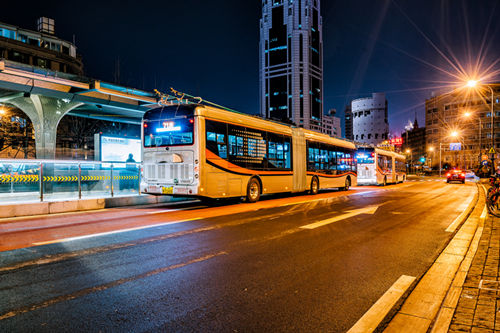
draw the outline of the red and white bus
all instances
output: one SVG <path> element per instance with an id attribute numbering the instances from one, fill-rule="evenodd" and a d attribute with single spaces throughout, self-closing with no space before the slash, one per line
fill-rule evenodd
<path id="1" fill-rule="evenodd" d="M 372 147 L 359 147 L 356 154 L 358 177 L 358 185 L 381 185 L 385 186 L 389 183 L 395 183 L 404 182 L 406 178 L 405 157 L 394 152 Z"/>

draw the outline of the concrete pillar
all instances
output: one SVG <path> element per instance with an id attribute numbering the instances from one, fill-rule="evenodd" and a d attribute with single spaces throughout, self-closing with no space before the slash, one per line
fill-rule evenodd
<path id="1" fill-rule="evenodd" d="M 29 117 L 33 124 L 35 133 L 35 137 L 36 155 L 37 159 L 55 159 L 56 147 L 56 137 L 58 124 L 65 114 L 84 103 L 36 95 L 30 94 L 28 95 L 18 96 L 14 95 L 5 102 L 13 105 L 20 109 Z"/>

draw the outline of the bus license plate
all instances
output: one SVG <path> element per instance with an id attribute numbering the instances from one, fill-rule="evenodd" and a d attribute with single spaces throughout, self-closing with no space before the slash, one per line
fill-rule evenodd
<path id="1" fill-rule="evenodd" d="M 162 194 L 173 194 L 173 187 L 162 187 Z"/>

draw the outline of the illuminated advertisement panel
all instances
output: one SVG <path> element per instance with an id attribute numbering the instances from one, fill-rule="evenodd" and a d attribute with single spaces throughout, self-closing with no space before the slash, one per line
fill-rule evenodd
<path id="1" fill-rule="evenodd" d="M 129 159 L 129 155 L 132 154 L 132 159 L 136 162 L 141 162 L 141 140 L 137 139 L 121 137 L 101 136 L 100 151 L 101 161 L 112 162 L 125 162 Z"/>

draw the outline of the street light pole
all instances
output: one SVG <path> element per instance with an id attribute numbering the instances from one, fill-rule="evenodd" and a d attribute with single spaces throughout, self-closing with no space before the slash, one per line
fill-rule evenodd
<path id="1" fill-rule="evenodd" d="M 440 141 L 439 146 L 439 177 L 441 178 L 442 163 L 442 159 L 441 150 L 442 143 Z"/>
<path id="2" fill-rule="evenodd" d="M 491 149 L 495 150 L 494 127 L 494 92 L 491 86 L 490 85 L 486 85 L 491 92 Z M 491 175 L 493 175 L 496 173 L 495 164 L 495 156 L 496 152 L 495 152 L 491 154 L 492 167 L 491 165 Z"/>

